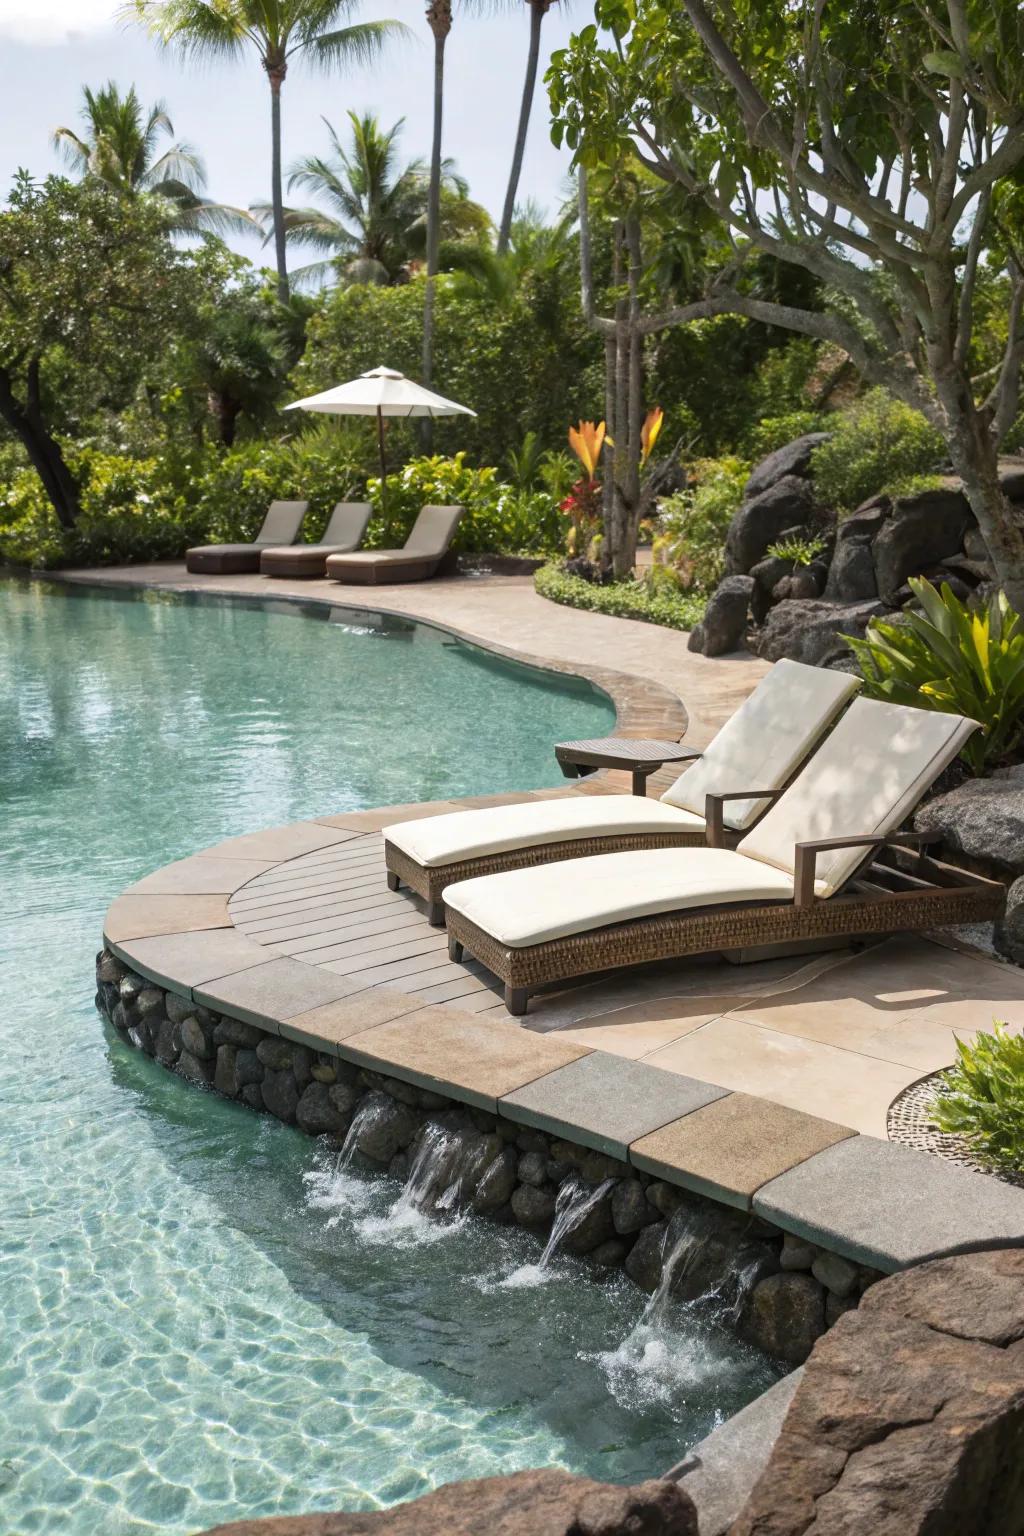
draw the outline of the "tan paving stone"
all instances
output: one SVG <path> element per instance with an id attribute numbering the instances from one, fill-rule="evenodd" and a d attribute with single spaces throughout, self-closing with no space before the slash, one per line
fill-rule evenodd
<path id="1" fill-rule="evenodd" d="M 297 1013 L 329 1003 L 350 993 L 352 988 L 344 979 L 287 957 L 272 958 L 265 955 L 261 964 L 219 978 L 207 985 L 193 987 L 193 995 L 197 1001 L 216 1011 L 222 1011 L 271 1032 L 279 1032 L 281 1022 Z"/>
<path id="2" fill-rule="evenodd" d="M 561 1042 L 557 1036 L 543 1035 L 495 1020 L 479 1021 L 454 1006 L 429 1006 L 341 1042 L 339 1053 L 343 1057 L 493 1112 L 500 1097 L 588 1053 L 585 1048 Z"/>
<path id="3" fill-rule="evenodd" d="M 356 832 L 374 832 L 403 821 L 419 819 L 462 809 L 462 803 L 458 801 L 441 801 L 420 804 L 414 803 L 318 818 L 320 825 L 332 828 L 343 828 Z"/>
<path id="4" fill-rule="evenodd" d="M 224 858 L 195 855 L 161 867 L 126 889 L 133 894 L 232 894 L 263 872 L 275 868 L 274 863 L 264 860 Z"/>
<path id="5" fill-rule="evenodd" d="M 617 1012 L 597 1016 L 593 1020 L 559 1031 L 560 1037 L 632 1060 L 638 1060 L 679 1039 L 719 1017 L 735 999 L 729 996 L 720 998 L 673 998 L 669 1002 L 651 1003 L 632 1010 L 622 1010 L 623 1018 Z"/>
<path id="6" fill-rule="evenodd" d="M 313 850 L 344 842 L 350 835 L 344 829 L 325 826 L 313 821 L 306 821 L 244 834 L 224 841 L 199 853 L 197 857 L 238 858 L 258 859 L 268 863 L 289 861 Z"/>
<path id="7" fill-rule="evenodd" d="M 336 1054 L 340 1042 L 406 1014 L 422 1010 L 421 1002 L 396 989 L 378 987 L 357 992 L 283 1020 L 280 1025 L 280 1034 L 321 1051 Z"/>
<path id="8" fill-rule="evenodd" d="M 191 997 L 193 988 L 207 982 L 256 965 L 266 960 L 266 951 L 231 928 L 221 928 L 110 943 L 113 951 L 130 966 L 162 986 L 182 996 Z"/>
<path id="9" fill-rule="evenodd" d="M 137 894 L 132 889 L 112 902 L 104 921 L 104 933 L 107 940 L 120 941 L 199 930 L 231 927 L 226 895 L 208 894 Z"/>
<path id="10" fill-rule="evenodd" d="M 851 1129 L 743 1093 L 731 1093 L 631 1143 L 629 1158 L 640 1170 L 747 1210 L 754 1194 L 762 1185 L 828 1147 L 855 1134 Z"/>
<path id="11" fill-rule="evenodd" d="M 886 1110 L 898 1093 L 922 1075 L 919 1068 L 903 1066 L 794 1036 L 733 1017 L 722 1017 L 644 1058 L 653 1064 L 740 1091 L 755 1094 L 811 1115 L 824 1116 L 872 1135 L 886 1136 Z"/>

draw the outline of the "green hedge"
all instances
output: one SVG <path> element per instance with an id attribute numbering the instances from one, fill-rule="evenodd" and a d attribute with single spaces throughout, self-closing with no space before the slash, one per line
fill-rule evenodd
<path id="1" fill-rule="evenodd" d="M 563 605 L 688 631 L 702 620 L 707 601 L 705 597 L 666 589 L 656 590 L 646 581 L 639 580 L 600 585 L 568 573 L 555 561 L 536 572 L 535 587 L 540 595 Z"/>

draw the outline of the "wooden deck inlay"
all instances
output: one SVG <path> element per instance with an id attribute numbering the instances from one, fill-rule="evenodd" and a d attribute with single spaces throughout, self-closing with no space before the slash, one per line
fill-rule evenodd
<path id="1" fill-rule="evenodd" d="M 287 956 L 344 977 L 356 988 L 395 987 L 425 1003 L 454 1002 L 464 1011 L 507 1017 L 500 984 L 472 960 L 460 964 L 448 960 L 446 933 L 428 923 L 423 902 L 409 891 L 391 892 L 386 887 L 382 832 L 373 832 L 354 838 L 338 847 L 304 855 L 260 874 L 233 895 L 228 912 L 239 933 L 268 950 L 268 957 Z"/>

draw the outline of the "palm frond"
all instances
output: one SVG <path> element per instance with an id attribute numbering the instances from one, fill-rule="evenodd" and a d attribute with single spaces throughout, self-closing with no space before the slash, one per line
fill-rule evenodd
<path id="1" fill-rule="evenodd" d="M 411 38 L 414 34 L 406 24 L 395 20 L 383 20 L 356 24 L 333 31 L 314 35 L 300 31 L 299 40 L 291 51 L 302 50 L 311 64 L 330 70 L 339 66 L 365 66 L 378 60 L 390 44 Z"/>
<path id="2" fill-rule="evenodd" d="M 199 192 L 206 186 L 206 175 L 204 163 L 199 153 L 186 143 L 179 143 L 172 146 L 148 167 L 139 179 L 139 185 L 151 188 L 166 180 L 174 180 L 193 192 Z"/>
<path id="3" fill-rule="evenodd" d="M 198 58 L 239 56 L 247 41 L 254 41 L 245 13 L 245 2 L 213 5 L 206 0 L 125 0 L 118 13 L 119 21 L 140 25 L 163 46 L 173 48 L 184 57 Z"/>

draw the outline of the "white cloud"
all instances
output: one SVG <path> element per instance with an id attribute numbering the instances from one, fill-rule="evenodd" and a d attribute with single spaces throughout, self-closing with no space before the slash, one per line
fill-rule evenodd
<path id="1" fill-rule="evenodd" d="M 56 45 L 72 43 L 83 36 L 113 24 L 117 9 L 116 0 L 0 0 L 0 37 L 19 42 Z"/>

